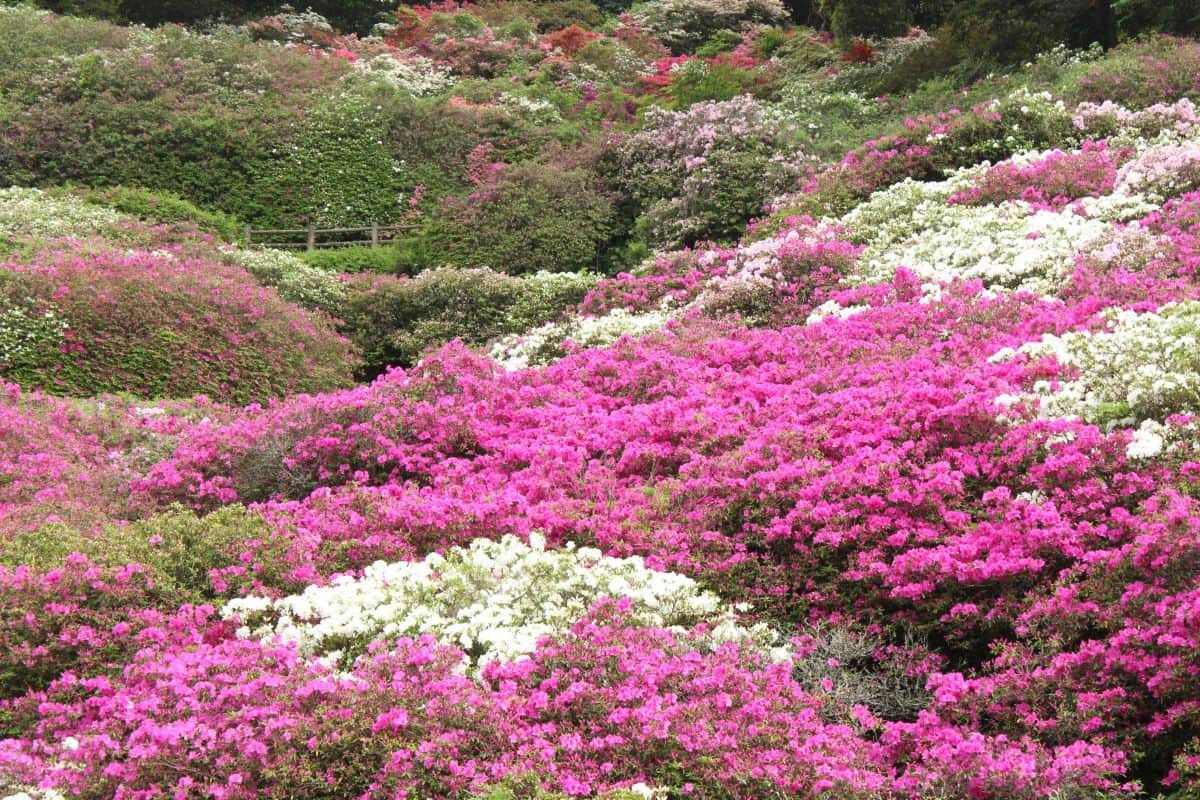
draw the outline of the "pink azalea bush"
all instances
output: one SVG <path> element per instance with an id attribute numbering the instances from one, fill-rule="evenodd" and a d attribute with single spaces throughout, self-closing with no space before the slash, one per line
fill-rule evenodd
<path id="1" fill-rule="evenodd" d="M 1114 189 L 1119 164 L 1130 154 L 1121 151 L 1111 152 L 1105 142 L 1084 142 L 1079 151 L 1067 153 L 1057 150 L 1051 151 L 1041 158 L 1025 164 L 1010 161 L 1001 163 L 987 170 L 974 185 L 951 196 L 948 202 L 972 205 L 994 203 L 1018 199 L 1043 207 L 1058 209 L 1077 198 L 1106 195 Z"/>
<path id="2" fill-rule="evenodd" d="M 67 324 L 62 345 L 46 348 L 4 373 L 9 380 L 59 393 L 83 396 L 123 390 L 144 397 L 180 397 L 200 394 L 240 404 L 289 393 L 333 388 L 349 384 L 355 359 L 351 345 L 335 332 L 329 319 L 282 301 L 274 289 L 259 286 L 244 269 L 185 253 L 181 248 L 119 252 L 66 243 L 33 258 L 9 262 L 0 267 L 8 276 L 1 289 L 6 298 L 30 298 L 34 309 L 54 308 Z"/>
<path id="3" fill-rule="evenodd" d="M 731 645 L 702 656 L 668 631 L 625 627 L 620 603 L 603 604 L 559 640 L 545 640 L 529 660 L 488 665 L 476 679 L 457 673 L 461 652 L 427 638 L 398 640 L 360 660 L 352 673 L 337 673 L 299 658 L 294 650 L 219 636 L 204 609 L 186 609 L 137 635 L 146 645 L 119 678 L 69 676 L 14 708 L 19 716 L 40 700 L 34 737 L 0 746 L 0 763 L 29 779 L 118 798 L 167 796 L 241 798 L 312 796 L 337 797 L 467 797 L 471 790 L 520 777 L 570 796 L 584 796 L 641 783 L 681 786 L 686 795 L 716 798 L 803 791 L 822 797 L 902 797 L 939 788 L 976 796 L 1040 797 L 1042 780 L 1086 790 L 1111 788 L 1108 754 L 1100 747 L 1041 748 L 1028 739 L 980 736 L 925 715 L 915 723 L 886 724 L 863 709 L 854 725 L 826 722 L 821 699 L 795 683 L 786 664 L 765 665 Z M 909 767 L 899 775 L 888 764 L 902 754 Z M 875 729 L 877 742 L 862 735 Z"/>

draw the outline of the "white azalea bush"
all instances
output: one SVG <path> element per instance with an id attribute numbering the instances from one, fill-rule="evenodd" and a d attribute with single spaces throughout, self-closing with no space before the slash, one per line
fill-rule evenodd
<path id="1" fill-rule="evenodd" d="M 862 267 L 859 279 L 868 282 L 889 280 L 900 265 L 907 266 L 925 281 L 937 283 L 954 279 L 980 279 L 986 287 L 1052 293 L 1074 265 L 1074 255 L 1109 229 L 1107 222 L 1070 212 L 1031 211 L 1027 204 L 1017 201 L 993 206 L 919 206 L 915 211 L 915 232 L 908 240 L 898 244 L 869 242 L 860 260 Z"/>
<path id="2" fill-rule="evenodd" d="M 65 319 L 50 309 L 40 313 L 19 305 L 10 305 L 0 297 L 0 369 L 20 363 L 47 345 L 56 346 L 61 344 L 69 326 Z"/>
<path id="3" fill-rule="evenodd" d="M 402 60 L 389 53 L 380 53 L 368 59 L 361 59 L 354 63 L 354 77 L 377 81 L 414 96 L 428 96 L 440 94 L 453 88 L 457 79 L 447 70 L 429 59 L 419 56 L 411 56 Z"/>
<path id="4" fill-rule="evenodd" d="M 311 586 L 302 593 L 278 599 L 247 597 L 226 604 L 222 614 L 244 623 L 239 635 L 295 641 L 303 654 L 350 664 L 371 642 L 430 633 L 444 643 L 460 646 L 478 664 L 495 659 L 513 660 L 533 652 L 539 638 L 566 632 L 602 597 L 631 599 L 631 623 L 638 626 L 689 629 L 703 623 L 707 626 L 706 642 L 741 641 L 769 651 L 777 636 L 765 625 L 741 627 L 733 610 L 723 605 L 719 597 L 684 575 L 648 569 L 640 557 L 611 558 L 592 548 L 547 549 L 536 534 L 528 544 L 510 535 L 499 541 L 481 539 L 414 562 L 376 563 L 366 568 L 361 577 L 341 576 L 325 586 Z M 772 655 L 786 658 L 783 650 Z"/>
<path id="5" fill-rule="evenodd" d="M 980 279 L 988 287 L 1052 293 L 1075 265 L 1075 255 L 1112 234 L 1112 223 L 1140 218 L 1160 208 L 1158 204 L 1139 194 L 1128 192 L 1085 198 L 1059 212 L 1033 208 L 1022 200 L 975 206 L 948 204 L 949 197 L 969 186 L 989 166 L 985 164 L 958 171 L 945 180 L 933 182 L 903 181 L 876 193 L 838 221 L 849 231 L 849 240 L 865 244 L 856 281 L 867 282 L 890 280 L 898 266 L 907 266 L 929 284 L 956 279 Z M 1032 151 L 1012 158 L 1014 164 L 1030 163 L 1046 155 Z"/>
<path id="6" fill-rule="evenodd" d="M 644 313 L 635 313 L 622 309 L 615 309 L 600 317 L 576 317 L 562 322 L 548 323 L 521 334 L 506 336 L 496 341 L 489 350 L 490 357 L 507 370 L 512 371 L 551 364 L 565 356 L 572 349 L 589 349 L 607 346 L 626 336 L 635 337 L 659 331 L 671 318 L 671 311 L 666 307 Z"/>
<path id="7" fill-rule="evenodd" d="M 116 211 L 91 204 L 70 196 L 52 196 L 38 189 L 11 187 L 0 189 L 0 237 L 47 238 L 92 236 L 109 231 L 132 218 Z"/>
<path id="8" fill-rule="evenodd" d="M 1161 424 L 1174 414 L 1200 414 L 1200 300 L 1162 306 L 1157 312 L 1141 313 L 1125 310 L 1110 313 L 1108 330 L 1097 332 L 1070 332 L 1061 336 L 1045 335 L 1042 340 L 1021 346 L 1021 352 L 1037 357 L 1051 356 L 1078 371 L 1078 377 L 1053 388 L 1045 382 L 1034 388 L 1041 393 L 1043 414 L 1058 417 L 1074 416 L 1106 427 L 1133 426 L 1151 419 Z"/>
<path id="9" fill-rule="evenodd" d="M 960 170 L 945 180 L 924 182 L 909 178 L 874 193 L 865 201 L 846 214 L 841 220 L 850 232 L 850 240 L 868 245 L 870 250 L 877 253 L 903 243 L 937 223 L 938 217 L 946 211 L 948 198 L 969 186 L 975 177 L 982 173 L 987 166 L 978 166 Z"/>
<path id="10" fill-rule="evenodd" d="M 337 274 L 308 264 L 293 254 L 281 250 L 267 249 L 244 249 L 236 247 L 226 247 L 223 252 L 223 259 L 228 263 L 235 264 L 247 270 L 262 284 L 276 287 L 282 298 L 306 308 L 324 310 L 336 314 L 346 294 L 346 287 Z"/>

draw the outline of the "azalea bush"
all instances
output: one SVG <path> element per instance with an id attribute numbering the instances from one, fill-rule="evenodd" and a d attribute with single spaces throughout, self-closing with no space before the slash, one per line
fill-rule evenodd
<path id="1" fill-rule="evenodd" d="M 766 648 L 775 643 L 775 634 L 761 624 L 752 629 L 739 627 L 732 609 L 722 608 L 718 597 L 684 576 L 645 569 L 640 558 L 612 559 L 591 548 L 545 550 L 544 538 L 534 535 L 528 545 L 510 536 L 499 541 L 475 540 L 468 548 L 450 548 L 443 554 L 433 553 L 420 562 L 373 563 L 357 578 L 335 578 L 329 585 L 308 587 L 302 594 L 276 599 L 249 597 L 226 603 L 221 613 L 244 623 L 238 634 L 295 642 L 303 654 L 319 654 L 348 665 L 370 650 L 373 643 L 428 634 L 461 648 L 479 665 L 498 659 L 508 661 L 533 653 L 540 638 L 564 634 L 603 597 L 628 598 L 628 621 L 638 627 L 677 627 L 684 631 L 705 622 L 711 649 L 731 640 Z"/>
<path id="2" fill-rule="evenodd" d="M 614 179 L 641 212 L 652 244 L 668 247 L 691 243 L 699 239 L 726 239 L 739 233 L 750 218 L 759 215 L 768 200 L 794 186 L 808 165 L 806 157 L 795 148 L 796 119 L 745 96 L 726 101 L 697 103 L 685 111 L 673 112 L 649 111 L 643 130 L 618 143 Z"/>
<path id="3" fill-rule="evenodd" d="M 257 286 L 243 269 L 169 250 L 120 252 L 67 245 L 37 258 L 3 264 L 5 300 L 30 303 L 34 314 L 52 312 L 66 321 L 61 343 L 51 340 L 5 367 L 3 376 L 24 385 L 77 396 L 124 391 L 151 398 L 206 394 L 216 399 L 245 403 L 296 391 L 328 389 L 348 383 L 355 365 L 351 344 L 336 334 L 329 319 L 306 312 L 281 300 L 273 290 Z"/>

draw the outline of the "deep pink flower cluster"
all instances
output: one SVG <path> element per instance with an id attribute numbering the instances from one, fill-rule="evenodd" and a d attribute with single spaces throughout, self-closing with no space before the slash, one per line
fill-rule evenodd
<path id="1" fill-rule="evenodd" d="M 971 186 L 950 197 L 948 202 L 967 205 L 991 204 L 1011 200 L 1025 200 L 1035 207 L 1058 211 L 1076 198 L 1109 194 L 1113 190 L 1117 169 L 1132 153 L 1128 150 L 1110 150 L 1106 142 L 1087 141 L 1078 151 L 1065 152 L 1055 149 L 1040 159 L 1027 164 L 1004 162 L 990 168 Z"/>
<path id="2" fill-rule="evenodd" d="M 730 644 L 705 654 L 667 631 L 630 628 L 621 623 L 624 602 L 604 602 L 560 640 L 544 640 L 529 660 L 489 664 L 477 679 L 458 674 L 461 652 L 432 641 L 402 639 L 365 656 L 348 675 L 299 659 L 293 649 L 220 637 L 205 609 L 188 609 L 137 634 L 144 646 L 120 676 L 83 678 L 70 674 L 16 706 L 19 713 L 37 704 L 37 728 L 29 739 L 0 742 L 0 766 L 28 780 L 123 800 L 214 797 L 229 800 L 305 796 L 382 798 L 465 797 L 473 788 L 523 778 L 576 797 L 642 782 L 678 787 L 687 796 L 719 798 L 805 793 L 821 797 L 910 797 L 937 790 L 973 797 L 1036 798 L 1046 785 L 1110 788 L 1114 754 L 1088 744 L 1046 749 L 1029 739 L 982 735 L 925 713 L 914 723 L 885 723 L 861 707 L 853 724 L 831 722 L 823 715 L 823 700 L 795 682 L 788 664 L 768 664 Z"/>

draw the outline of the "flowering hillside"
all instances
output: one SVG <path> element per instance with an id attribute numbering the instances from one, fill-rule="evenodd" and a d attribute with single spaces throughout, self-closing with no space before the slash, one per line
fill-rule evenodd
<path id="1" fill-rule="evenodd" d="M 378 42 L 328 35 L 274 53 L 294 74 L 299 132 L 258 189 L 307 180 L 329 117 L 314 89 L 368 79 L 401 85 L 407 99 L 484 137 L 420 166 L 439 204 L 404 247 L 446 257 L 419 274 L 338 275 L 316 259 L 218 242 L 232 218 L 138 189 L 0 189 L 0 797 L 140 800 L 637 798 L 883 800 L 1187 799 L 1200 795 L 1200 112 L 1193 103 L 1198 44 L 1152 39 L 1106 55 L 1051 53 L 1019 74 L 965 90 L 970 103 L 904 112 L 836 83 L 891 75 L 931 38 L 916 31 L 826 75 L 833 41 L 782 26 L 777 3 L 659 2 L 598 33 L 582 26 L 526 30 L 488 5 L 406 9 Z M 230 93 L 229 113 L 255 115 L 264 72 L 198 76 L 207 58 L 186 31 L 102 28 L 145 49 L 141 63 L 122 41 L 46 91 L 67 103 L 118 102 L 117 78 L 143 70 L 164 80 L 144 107 L 198 101 L 190 81 Z M 405 136 L 394 132 L 345 158 L 387 169 L 380 197 L 417 180 L 382 152 Z M 623 100 L 575 80 L 602 68 L 638 81 Z M 567 132 L 591 113 L 612 127 L 599 141 Z M 290 37 L 282 14 L 249 26 L 261 38 Z M 808 57 L 821 61 L 801 85 L 774 78 Z M 749 92 L 697 97 L 713 74 Z M 213 40 L 242 55 L 257 45 L 226 30 Z M 373 381 L 351 382 L 360 350 Z M 563 91 L 557 106 L 522 91 Z M 724 35 L 728 49 L 692 56 Z"/>

